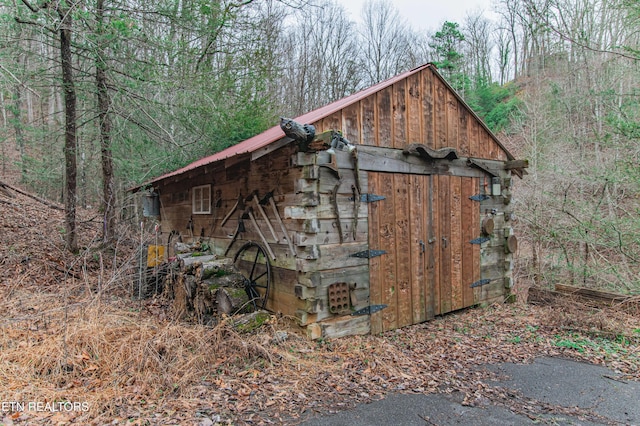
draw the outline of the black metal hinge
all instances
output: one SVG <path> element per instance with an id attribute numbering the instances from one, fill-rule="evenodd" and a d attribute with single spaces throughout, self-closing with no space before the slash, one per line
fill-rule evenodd
<path id="1" fill-rule="evenodd" d="M 379 256 L 386 254 L 386 251 L 380 250 L 367 250 L 359 252 L 350 255 L 350 257 L 367 258 L 371 258 Z"/>
<path id="2" fill-rule="evenodd" d="M 491 197 L 485 194 L 478 194 L 471 196 L 468 198 L 474 201 L 484 201 L 490 199 Z"/>
<path id="3" fill-rule="evenodd" d="M 470 285 L 471 288 L 482 286 L 487 284 L 491 282 L 491 279 L 482 279 L 480 280 L 475 282 Z"/>
<path id="4" fill-rule="evenodd" d="M 478 244 L 480 245 L 488 241 L 490 241 L 491 238 L 487 237 L 480 237 L 470 241 L 471 244 Z"/>
<path id="5" fill-rule="evenodd" d="M 369 315 L 377 312 L 387 307 L 387 305 L 382 304 L 384 305 L 371 305 L 354 312 L 351 314 L 352 316 Z"/>
<path id="6" fill-rule="evenodd" d="M 386 197 L 381 195 L 367 193 L 363 193 L 360 197 L 360 201 L 362 202 L 369 203 L 379 201 L 386 199 Z M 350 197 L 348 201 L 354 201 L 354 197 Z"/>

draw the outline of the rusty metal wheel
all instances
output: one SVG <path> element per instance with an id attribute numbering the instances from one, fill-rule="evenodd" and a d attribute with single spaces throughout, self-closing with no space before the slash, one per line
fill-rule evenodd
<path id="1" fill-rule="evenodd" d="M 248 296 L 250 302 L 255 310 L 260 309 L 265 309 L 269 295 L 271 285 L 272 277 L 271 267 L 266 250 L 260 244 L 250 241 L 243 245 L 234 256 L 234 265 L 237 269 L 245 278 L 245 290 Z"/>

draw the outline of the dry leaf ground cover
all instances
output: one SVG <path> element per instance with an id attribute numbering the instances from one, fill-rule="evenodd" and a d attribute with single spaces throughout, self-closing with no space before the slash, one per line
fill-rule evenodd
<path id="1" fill-rule="evenodd" d="M 62 214 L 18 195 L 13 198 L 0 197 L 0 264 L 4 273 L 0 293 L 0 424 L 295 424 L 312 415 L 349 408 L 355 404 L 378 399 L 391 392 L 421 393 L 461 391 L 468 405 L 477 401 L 516 398 L 497 394 L 485 383 L 489 377 L 476 366 L 502 362 L 529 362 L 541 355 L 563 356 L 608 366 L 635 380 L 640 380 L 640 319 L 614 308 L 590 308 L 565 299 L 543 307 L 519 303 L 482 307 L 440 317 L 430 322 L 374 336 L 358 336 L 328 341 L 308 341 L 290 319 L 276 316 L 254 333 L 242 334 L 234 330 L 227 318 L 212 327 L 172 321 L 167 301 L 161 298 L 137 302 L 128 296 L 135 257 L 135 239 L 120 242 L 116 250 L 103 251 L 97 242 L 99 224 L 88 211 L 81 215 L 85 250 L 78 256 L 67 255 L 61 248 Z"/>

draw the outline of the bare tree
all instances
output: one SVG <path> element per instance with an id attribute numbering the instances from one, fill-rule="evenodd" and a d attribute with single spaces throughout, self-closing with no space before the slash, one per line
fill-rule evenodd
<path id="1" fill-rule="evenodd" d="M 492 75 L 491 58 L 493 49 L 492 32 L 491 22 L 484 17 L 482 11 L 480 10 L 466 16 L 463 26 L 463 33 L 465 34 L 466 50 L 466 62 L 468 70 L 467 73 L 473 76 L 476 82 L 489 83 L 492 79 Z"/>
<path id="2" fill-rule="evenodd" d="M 389 0 L 366 0 L 362 10 L 362 24 L 360 33 L 361 37 L 363 68 L 367 71 L 368 84 L 373 84 L 393 76 L 411 67 L 411 48 L 410 43 L 411 37 L 411 30 L 406 22 L 400 16 L 398 11 Z"/>
<path id="3" fill-rule="evenodd" d="M 354 23 L 349 20 L 343 7 L 331 1 L 325 1 L 312 8 L 300 11 L 293 16 L 294 23 L 286 35 L 279 52 L 284 70 L 280 83 L 282 88 L 280 104 L 285 112 L 296 115 L 319 107 L 348 95 L 361 87 L 363 73 L 358 61 L 359 49 Z"/>

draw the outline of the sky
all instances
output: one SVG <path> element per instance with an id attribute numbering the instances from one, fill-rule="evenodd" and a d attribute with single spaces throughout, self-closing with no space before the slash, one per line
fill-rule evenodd
<path id="1" fill-rule="evenodd" d="M 402 17 L 416 30 L 429 30 L 434 31 L 440 29 L 444 21 L 458 22 L 461 26 L 465 17 L 468 13 L 482 10 L 487 18 L 495 20 L 496 18 L 492 10 L 492 0 L 391 0 L 392 3 L 399 12 Z M 365 0 L 338 0 L 345 8 L 349 13 L 352 20 L 359 22 L 361 9 Z"/>

